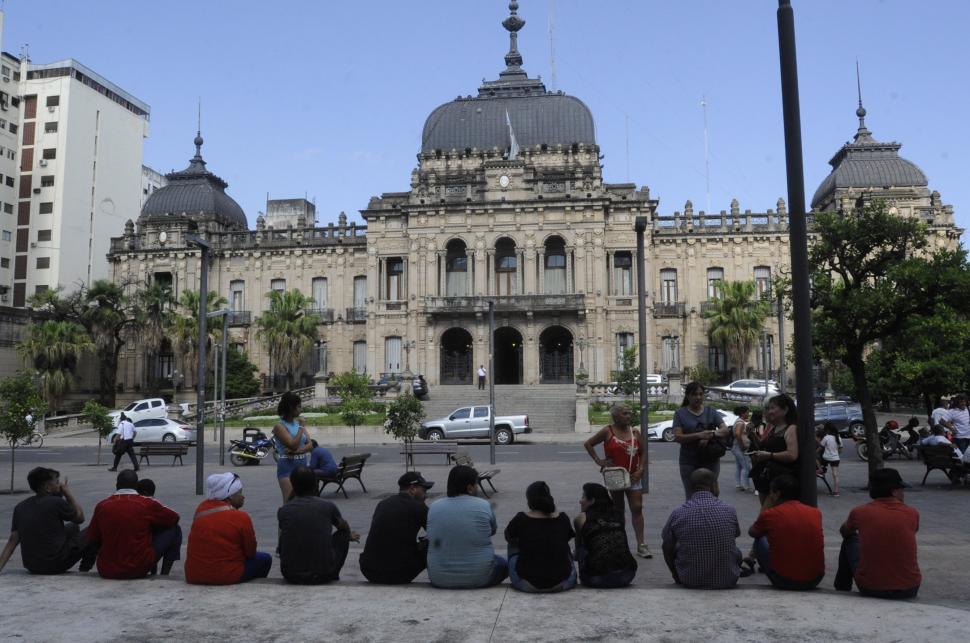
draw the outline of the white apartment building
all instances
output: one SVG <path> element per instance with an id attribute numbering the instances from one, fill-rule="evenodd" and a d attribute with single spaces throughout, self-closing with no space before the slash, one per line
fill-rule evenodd
<path id="1" fill-rule="evenodd" d="M 168 182 L 164 175 L 151 167 L 142 165 L 142 174 L 141 195 L 139 207 L 143 206 L 150 196 L 158 189 L 167 185 Z"/>
<path id="2" fill-rule="evenodd" d="M 17 96 L 20 77 L 20 60 L 16 57 L 5 52 L 0 54 L 0 306 L 10 305 L 13 282 L 14 248 L 14 237 L 17 226 L 16 208 L 18 200 L 16 183 L 19 173 L 17 161 L 19 145 L 19 132 L 20 122 Z M 0 52 L 3 47 L 3 13 L 0 11 Z"/>

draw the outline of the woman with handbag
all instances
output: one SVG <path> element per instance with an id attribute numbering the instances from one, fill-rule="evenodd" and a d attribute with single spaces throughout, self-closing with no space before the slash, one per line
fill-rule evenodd
<path id="1" fill-rule="evenodd" d="M 652 554 L 644 540 L 644 520 L 642 508 L 642 482 L 645 446 L 640 431 L 631 427 L 631 409 L 624 404 L 614 404 L 610 410 L 612 424 L 604 427 L 585 442 L 584 446 L 589 455 L 600 468 L 604 476 L 604 484 L 611 493 L 614 504 L 622 515 L 625 497 L 631 513 L 631 520 L 637 542 L 637 555 L 644 558 L 652 558 Z M 595 446 L 604 443 L 604 458 L 600 458 L 595 451 Z"/>
<path id="2" fill-rule="evenodd" d="M 731 433 L 717 410 L 704 404 L 706 390 L 701 383 L 694 381 L 686 384 L 684 397 L 681 407 L 676 410 L 672 425 L 675 435 L 675 441 L 680 443 L 679 468 L 686 499 L 690 500 L 691 492 L 690 478 L 694 471 L 700 468 L 709 469 L 717 479 L 719 472 L 719 458 L 727 451 L 721 441 Z"/>
<path id="3" fill-rule="evenodd" d="M 798 456 L 797 429 L 797 413 L 794 401 L 788 395 L 780 395 L 770 398 L 764 412 L 767 428 L 758 446 L 758 450 L 751 453 L 752 464 L 751 475 L 762 503 L 766 500 L 772 479 L 783 474 L 797 475 L 796 467 Z"/>

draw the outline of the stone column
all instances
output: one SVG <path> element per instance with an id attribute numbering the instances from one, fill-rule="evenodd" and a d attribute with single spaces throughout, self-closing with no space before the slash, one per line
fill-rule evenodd
<path id="1" fill-rule="evenodd" d="M 525 292 L 524 284 L 525 256 L 524 250 L 517 249 L 516 274 L 517 275 L 516 282 L 516 294 L 524 294 Z"/>
<path id="2" fill-rule="evenodd" d="M 443 297 L 447 295 L 446 278 L 447 269 L 446 256 L 444 252 L 439 251 L 437 256 L 438 260 L 436 263 L 436 268 L 438 272 L 437 278 L 439 287 L 438 295 Z"/>
<path id="3" fill-rule="evenodd" d="M 573 276 L 573 270 L 572 263 L 573 265 L 574 252 L 572 248 L 566 247 L 565 287 L 566 294 L 576 292 L 572 282 Z"/>
<path id="4" fill-rule="evenodd" d="M 475 284 L 476 280 L 476 252 L 469 252 L 466 248 L 466 290 L 467 296 L 474 296 L 476 292 Z"/>
<path id="5" fill-rule="evenodd" d="M 536 259 L 538 266 L 538 277 L 537 294 L 545 294 L 544 279 L 544 256 L 545 252 L 543 247 L 542 249 L 537 250 Z"/>
<path id="6" fill-rule="evenodd" d="M 588 387 L 584 385 L 580 388 L 578 387 L 576 395 L 575 406 L 576 419 L 574 425 L 574 431 L 578 433 L 590 433 L 592 428 L 589 422 L 589 396 Z"/>
<path id="7" fill-rule="evenodd" d="M 484 293 L 487 295 L 493 295 L 497 294 L 495 266 L 495 251 L 492 247 L 485 250 L 485 266 Z"/>
<path id="8" fill-rule="evenodd" d="M 314 377 L 314 387 L 313 404 L 321 406 L 327 404 L 328 390 L 328 384 L 329 378 L 327 374 L 319 371 Z"/>

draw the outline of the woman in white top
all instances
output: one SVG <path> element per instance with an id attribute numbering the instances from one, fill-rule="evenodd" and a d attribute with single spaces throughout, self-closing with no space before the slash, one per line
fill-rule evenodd
<path id="1" fill-rule="evenodd" d="M 833 478 L 833 489 L 831 493 L 832 497 L 839 497 L 839 475 L 840 453 L 842 445 L 838 430 L 832 422 L 826 422 L 823 427 L 825 434 L 821 439 L 819 443 L 822 450 L 821 459 L 824 465 L 827 465 L 831 469 Z"/>

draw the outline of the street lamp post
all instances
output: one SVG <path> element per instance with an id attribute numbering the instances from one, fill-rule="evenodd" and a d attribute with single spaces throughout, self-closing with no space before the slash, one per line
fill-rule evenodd
<path id="1" fill-rule="evenodd" d="M 202 495 L 204 484 L 204 421 L 205 399 L 205 373 L 206 353 L 208 274 L 211 244 L 200 237 L 188 234 L 185 238 L 187 244 L 197 246 L 200 250 L 200 278 L 198 322 L 198 356 L 196 386 L 197 390 L 196 459 L 196 495 Z"/>
<path id="2" fill-rule="evenodd" d="M 225 418 L 226 396 L 226 365 L 228 340 L 227 327 L 230 310 L 222 309 L 217 311 L 209 312 L 206 317 L 221 317 L 223 325 L 221 346 L 217 343 L 217 349 L 221 347 L 221 365 L 217 363 L 214 372 L 216 384 L 214 388 L 214 397 L 217 401 L 217 409 L 219 428 L 219 439 L 220 443 L 219 456 L 220 467 L 225 465 Z M 219 388 L 220 376 L 221 370 L 221 389 Z M 214 425 L 214 441 L 216 429 Z"/>
<path id="3" fill-rule="evenodd" d="M 649 493 L 649 466 L 647 432 L 646 428 L 648 424 L 647 368 L 646 355 L 647 345 L 645 266 L 644 235 L 648 219 L 644 216 L 637 216 L 635 220 L 635 226 L 637 249 L 638 319 L 639 349 L 639 393 L 641 438 L 643 442 L 644 452 L 642 486 L 643 493 Z"/>

